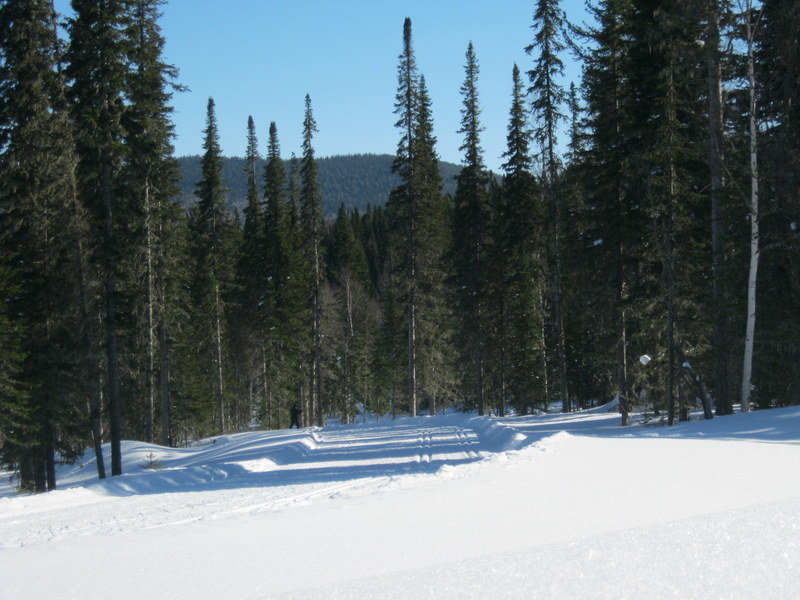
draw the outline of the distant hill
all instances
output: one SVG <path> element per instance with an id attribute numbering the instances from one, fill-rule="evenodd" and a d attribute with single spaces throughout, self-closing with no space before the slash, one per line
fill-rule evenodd
<path id="1" fill-rule="evenodd" d="M 398 179 L 391 171 L 392 155 L 361 154 L 336 156 L 318 159 L 320 182 L 324 212 L 327 217 L 334 217 L 341 202 L 348 208 L 356 207 L 363 211 L 369 205 L 384 205 L 390 192 L 398 183 Z M 244 170 L 244 159 L 239 157 L 225 158 L 223 175 L 231 203 L 241 210 L 246 199 L 246 178 Z M 185 156 L 178 158 L 182 171 L 181 194 L 187 204 L 193 201 L 196 183 L 201 179 L 200 156 Z M 440 166 L 445 192 L 451 194 L 455 191 L 455 178 L 462 167 L 451 163 L 441 162 Z M 260 160 L 257 166 L 260 185 L 264 162 Z"/>

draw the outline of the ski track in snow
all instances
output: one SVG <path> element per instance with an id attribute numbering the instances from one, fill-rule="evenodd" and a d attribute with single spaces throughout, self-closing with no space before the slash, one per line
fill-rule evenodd
<path id="1" fill-rule="evenodd" d="M 29 546 L 76 536 L 121 533 L 279 510 L 340 497 L 376 492 L 401 480 L 410 481 L 407 475 L 431 475 L 445 465 L 451 466 L 481 459 L 484 455 L 478 435 L 474 430 L 460 425 L 441 425 L 432 429 L 424 418 L 421 422 L 400 426 L 345 427 L 322 431 L 311 428 L 294 434 L 263 432 L 225 436 L 199 449 L 170 449 L 148 446 L 149 451 L 173 457 L 158 460 L 169 466 L 162 470 L 132 472 L 121 477 L 78 486 L 94 468 L 92 460 L 82 467 L 64 467 L 59 478 L 60 489 L 44 496 L 0 497 L 0 548 Z M 162 502 L 153 503 L 153 493 L 168 494 Z M 133 450 L 141 464 L 148 453 Z M 195 482 L 185 475 L 194 471 L 197 475 Z M 256 456 L 260 457 L 242 461 L 241 457 Z"/>

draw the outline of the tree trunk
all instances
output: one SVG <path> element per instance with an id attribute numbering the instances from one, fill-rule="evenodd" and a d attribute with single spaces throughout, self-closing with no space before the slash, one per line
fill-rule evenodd
<path id="1" fill-rule="evenodd" d="M 556 348 L 558 392 L 561 398 L 562 412 L 570 412 L 571 408 L 570 399 L 568 395 L 568 384 L 563 313 L 562 278 L 560 252 L 560 207 L 556 189 L 557 168 L 554 145 L 554 135 L 552 126 L 548 126 L 548 146 L 547 150 L 548 170 L 548 214 L 550 257 L 551 298 L 553 303 L 552 314 Z"/>
<path id="2" fill-rule="evenodd" d="M 111 437 L 111 462 L 112 476 L 122 475 L 121 443 L 123 432 L 123 419 L 122 400 L 120 388 L 119 353 L 117 334 L 116 293 L 116 276 L 115 243 L 113 229 L 113 196 L 110 159 L 104 155 L 101 176 L 101 190 L 105 213 L 104 242 L 105 273 L 104 277 L 106 317 L 105 321 L 108 382 L 110 439 Z"/>
<path id="3" fill-rule="evenodd" d="M 221 300 L 219 290 L 219 284 L 217 283 L 214 288 L 215 299 L 214 302 L 214 313 L 215 326 L 214 337 L 215 383 L 215 392 L 216 406 L 218 414 L 218 428 L 219 434 L 224 434 L 226 428 L 224 398 L 223 373 L 222 346 L 222 314 Z"/>
<path id="4" fill-rule="evenodd" d="M 313 236 L 313 261 L 314 279 L 313 302 L 313 355 L 311 379 L 310 399 L 313 416 L 318 426 L 322 427 L 324 423 L 323 411 L 321 394 L 322 382 L 321 364 L 322 360 L 322 318 L 321 295 L 322 276 L 321 272 L 319 240 L 319 231 L 314 231 Z"/>
<path id="5" fill-rule="evenodd" d="M 417 417 L 417 385 L 416 352 L 417 305 L 416 302 L 416 266 L 414 263 L 416 256 L 413 248 L 410 263 L 408 305 L 408 345 L 407 349 L 408 357 L 408 391 L 410 412 L 412 417 Z M 414 242 L 412 232 L 412 245 Z"/>
<path id="6" fill-rule="evenodd" d="M 153 258 L 151 222 L 150 190 L 149 181 L 145 181 L 144 197 L 145 258 L 146 262 L 146 342 L 145 375 L 146 410 L 145 435 L 148 442 L 154 442 L 154 412 L 155 382 L 154 356 L 155 352 L 154 305 L 155 300 L 153 270 Z"/>
<path id="7" fill-rule="evenodd" d="M 749 126 L 750 132 L 750 168 L 751 184 L 750 217 L 751 230 L 750 241 L 750 262 L 748 278 L 746 329 L 741 391 L 741 412 L 749 412 L 752 386 L 752 374 L 756 313 L 757 274 L 760 254 L 759 241 L 759 194 L 757 146 L 758 138 L 756 115 L 756 90 L 753 39 L 752 9 L 750 0 L 746 2 L 746 29 L 748 57 L 749 102 L 750 106 Z"/>
<path id="8" fill-rule="evenodd" d="M 102 377 L 101 370 L 94 352 L 95 345 L 92 331 L 99 331 L 101 318 L 98 312 L 96 322 L 97 330 L 93 325 L 93 311 L 90 301 L 88 266 L 88 262 L 83 241 L 78 244 L 80 275 L 81 314 L 84 325 L 82 340 L 84 351 L 84 366 L 87 379 L 88 391 L 87 401 L 88 405 L 93 445 L 99 479 L 104 479 L 106 475 L 102 446 Z"/>
<path id="9" fill-rule="evenodd" d="M 173 442 L 171 430 L 170 404 L 169 354 L 167 328 L 164 316 L 162 313 L 158 327 L 159 339 L 160 365 L 160 382 L 161 436 L 162 444 L 170 447 L 173 446 Z"/>
<path id="10" fill-rule="evenodd" d="M 48 419 L 45 428 L 46 443 L 45 444 L 45 459 L 46 487 L 48 491 L 56 490 L 56 480 L 55 441 L 55 433 L 53 429 L 52 420 Z"/>
<path id="11" fill-rule="evenodd" d="M 343 283 L 345 294 L 345 302 L 347 325 L 347 339 L 345 345 L 345 357 L 344 361 L 345 377 L 345 390 L 347 423 L 349 423 L 350 415 L 355 413 L 354 405 L 354 381 L 351 351 L 352 345 L 355 337 L 354 320 L 354 306 L 352 284 L 352 277 L 347 273 L 343 278 Z"/>
<path id="12" fill-rule="evenodd" d="M 666 205 L 666 223 L 664 227 L 664 270 L 666 279 L 667 345 L 667 390 L 668 412 L 668 426 L 674 425 L 675 413 L 675 341 L 674 337 L 675 323 L 675 259 L 673 243 L 675 188 L 676 180 L 674 152 L 675 143 L 672 137 L 672 129 L 669 130 L 667 143 L 668 147 L 668 166 L 669 172 L 668 193 Z M 671 122 L 675 108 L 674 97 L 674 83 L 672 65 L 669 69 L 669 118 Z"/>
<path id="13" fill-rule="evenodd" d="M 716 410 L 718 415 L 732 414 L 728 375 L 727 310 L 725 304 L 724 283 L 725 261 L 724 238 L 725 225 L 722 208 L 722 196 L 724 189 L 723 126 L 722 92 L 720 54 L 720 9 L 718 0 L 710 0 L 711 10 L 706 48 L 707 56 L 709 100 L 708 156 L 710 165 L 712 241 L 713 362 L 714 386 L 716 397 Z"/>

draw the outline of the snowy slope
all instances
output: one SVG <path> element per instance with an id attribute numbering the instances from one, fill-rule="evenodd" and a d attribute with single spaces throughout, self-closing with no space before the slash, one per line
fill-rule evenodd
<path id="1" fill-rule="evenodd" d="M 619 428 L 617 415 L 606 411 L 500 419 L 454 415 L 295 431 L 255 432 L 219 437 L 193 449 L 170 449 L 130 441 L 124 445 L 125 475 L 98 483 L 91 461 L 62 470 L 59 491 L 39 496 L 14 496 L 9 485 L 0 488 L 0 598 L 247 598 L 588 597 L 795 597 L 800 585 L 800 407 L 759 412 L 676 426 Z"/>

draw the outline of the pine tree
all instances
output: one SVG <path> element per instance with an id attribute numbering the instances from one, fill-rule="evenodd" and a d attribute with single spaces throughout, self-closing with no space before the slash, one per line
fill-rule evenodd
<path id="1" fill-rule="evenodd" d="M 541 210 L 536 201 L 539 187 L 531 173 L 530 132 L 527 127 L 525 92 L 518 67 L 514 65 L 512 73 L 512 99 L 507 139 L 506 162 L 503 166 L 505 173 L 502 189 L 495 192 L 492 225 L 494 242 L 491 255 L 491 292 L 492 338 L 490 342 L 493 379 L 491 386 L 495 403 L 503 414 L 509 404 L 525 415 L 533 408 L 544 404 L 544 382 L 539 378 L 543 370 L 542 324 L 540 304 L 542 275 L 541 256 L 537 239 L 537 222 L 541 217 Z"/>
<path id="2" fill-rule="evenodd" d="M 706 36 L 704 40 L 707 68 L 708 90 L 708 157 L 710 181 L 712 261 L 713 363 L 714 387 L 716 399 L 716 411 L 718 415 L 732 414 L 732 403 L 729 388 L 728 361 L 731 354 L 727 338 L 728 316 L 725 285 L 726 266 L 725 235 L 726 226 L 723 207 L 726 184 L 724 154 L 723 73 L 721 41 L 721 25 L 723 9 L 721 0 L 707 0 L 706 4 Z"/>
<path id="3" fill-rule="evenodd" d="M 210 98 L 208 102 L 206 127 L 204 133 L 204 153 L 202 161 L 202 180 L 198 182 L 196 194 L 198 199 L 192 225 L 196 259 L 193 292 L 196 312 L 195 323 L 199 345 L 210 367 L 205 369 L 210 375 L 210 386 L 214 400 L 215 428 L 218 433 L 224 433 L 227 429 L 225 391 L 226 304 L 233 274 L 230 259 L 233 255 L 232 228 L 226 202 L 222 178 L 222 158 L 219 143 L 214 101 Z"/>
<path id="4" fill-rule="evenodd" d="M 564 66 L 559 54 L 566 48 L 564 29 L 566 18 L 557 0 L 538 0 L 534 16 L 534 42 L 525 48 L 527 53 L 539 52 L 534 68 L 528 72 L 531 84 L 528 92 L 532 97 L 531 108 L 538 122 L 533 134 L 541 148 L 547 203 L 546 228 L 549 287 L 547 295 L 548 319 L 548 347 L 552 349 L 554 367 L 553 372 L 558 395 L 564 412 L 570 411 L 563 311 L 561 257 L 562 200 L 557 189 L 560 166 L 560 160 L 556 153 L 558 124 L 565 118 L 561 108 L 566 100 L 565 92 L 557 80 L 563 76 Z"/>
<path id="5" fill-rule="evenodd" d="M 309 377 L 309 393 L 310 409 L 318 426 L 324 426 L 324 402 L 322 386 L 322 300 L 321 296 L 323 279 L 322 249 L 323 219 L 319 186 L 318 170 L 313 149 L 313 136 L 317 131 L 316 122 L 313 115 L 310 96 L 305 96 L 305 115 L 303 125 L 303 138 L 300 174 L 301 178 L 300 203 L 303 231 L 305 238 L 305 258 L 309 268 L 309 278 L 312 342 L 312 350 Z"/>
<path id="6" fill-rule="evenodd" d="M 595 45 L 588 54 L 584 74 L 584 86 L 588 107 L 587 116 L 589 132 L 586 149 L 581 158 L 581 171 L 586 197 L 579 219 L 585 233 L 582 260 L 585 267 L 579 278 L 584 283 L 583 293 L 589 301 L 587 309 L 595 339 L 595 351 L 587 368 L 599 373 L 607 372 L 611 383 L 607 393 L 618 397 L 623 425 L 627 425 L 631 398 L 629 373 L 632 334 L 635 328 L 635 311 L 630 302 L 631 283 L 637 271 L 636 263 L 647 226 L 637 197 L 630 192 L 632 178 L 630 157 L 627 143 L 628 127 L 628 81 L 625 69 L 629 45 L 628 22 L 631 5 L 630 0 L 606 0 L 593 9 L 597 26 L 584 33 Z M 612 351 L 605 355 L 600 348 L 607 348 Z"/>
<path id="7" fill-rule="evenodd" d="M 93 221 L 92 229 L 102 233 L 96 244 L 95 261 L 102 271 L 108 403 L 111 446 L 111 475 L 118 475 L 122 473 L 121 444 L 123 433 L 123 404 L 120 367 L 121 361 L 119 298 L 120 257 L 126 253 L 119 229 L 128 208 L 124 205 L 119 178 L 126 154 L 123 144 L 125 135 L 122 122 L 126 89 L 126 73 L 129 48 L 124 32 L 127 22 L 126 6 L 119 0 L 74 0 L 75 17 L 69 21 L 70 43 L 68 53 L 66 74 L 71 83 L 69 91 L 79 160 L 77 169 L 80 195 Z"/>
<path id="8" fill-rule="evenodd" d="M 667 407 L 669 424 L 675 421 L 677 396 L 684 396 L 679 377 L 683 353 L 694 362 L 704 359 L 705 347 L 702 341 L 710 338 L 706 313 L 697 309 L 710 290 L 698 284 L 703 265 L 711 262 L 706 239 L 710 228 L 709 211 L 701 209 L 703 200 L 696 192 L 706 185 L 708 168 L 703 159 L 706 140 L 706 121 L 697 118 L 704 113 L 706 88 L 704 74 L 706 66 L 700 45 L 700 8 L 679 0 L 638 0 L 633 2 L 629 32 L 631 43 L 625 62 L 626 75 L 630 82 L 627 100 L 631 128 L 627 143 L 632 160 L 631 195 L 639 198 L 650 221 L 639 259 L 640 278 L 631 296 L 640 304 L 641 326 L 638 343 L 662 349 L 664 360 L 658 361 L 665 386 L 656 386 L 658 405 Z"/>
<path id="9" fill-rule="evenodd" d="M 395 111 L 399 118 L 396 124 L 402 133 L 392 168 L 402 182 L 390 194 L 388 209 L 395 224 L 394 247 L 397 283 L 394 287 L 400 304 L 405 306 L 406 368 L 406 398 L 411 415 L 416 416 L 419 400 L 427 400 L 431 411 L 435 411 L 436 399 L 442 396 L 447 388 L 448 370 L 445 366 L 444 333 L 447 329 L 443 303 L 443 254 L 446 246 L 445 215 L 430 109 L 430 103 L 424 78 L 418 76 L 411 38 L 411 20 L 406 18 L 404 25 L 403 48 L 398 69 L 398 89 L 396 97 Z"/>
<path id="10" fill-rule="evenodd" d="M 129 40 L 129 63 L 126 83 L 128 106 L 123 116 L 128 157 L 124 173 L 125 187 L 138 222 L 133 228 L 136 235 L 134 242 L 140 252 L 134 254 L 142 266 L 134 265 L 134 282 L 143 282 L 138 303 L 143 314 L 145 357 L 145 438 L 152 442 L 155 438 L 156 357 L 157 351 L 164 356 L 168 355 L 167 334 L 171 300 L 166 292 L 170 285 L 167 280 L 174 278 L 177 227 L 181 209 L 174 198 L 177 194 L 178 166 L 173 156 L 172 138 L 175 131 L 170 119 L 172 110 L 169 104 L 171 93 L 172 81 L 177 75 L 177 69 L 163 62 L 164 41 L 158 22 L 162 0 L 135 0 L 126 5 L 129 13 L 127 36 Z M 161 437 L 163 443 L 169 443 L 169 373 L 162 362 L 160 391 Z"/>
<path id="11" fill-rule="evenodd" d="M 231 313 L 231 333 L 234 362 L 238 369 L 241 396 L 245 398 L 246 411 L 250 416 L 256 403 L 256 391 L 258 387 L 258 373 L 263 370 L 264 356 L 263 344 L 264 334 L 264 273 L 263 214 L 259 191 L 256 164 L 259 158 L 257 137 L 253 118 L 248 116 L 247 131 L 247 143 L 244 168 L 247 181 L 247 189 L 241 248 L 237 263 L 235 289 L 233 293 L 235 306 Z"/>
<path id="12" fill-rule="evenodd" d="M 81 374 L 83 360 L 80 315 L 82 249 L 85 243 L 85 216 L 77 200 L 75 178 L 76 160 L 71 122 L 66 110 L 64 81 L 59 70 L 59 42 L 56 36 L 56 16 L 50 1 L 42 0 L 23 3 L 3 3 L 0 7 L 0 249 L 3 259 L 0 270 L 3 299 L 0 324 L 3 330 L 0 374 L 3 384 L 3 416 L 0 436 L 7 438 L 2 449 L 2 461 L 18 469 L 23 488 L 42 492 L 56 487 L 55 463 L 57 451 L 67 461 L 82 450 L 84 432 L 79 430 L 86 392 Z"/>
<path id="13" fill-rule="evenodd" d="M 489 222 L 490 212 L 487 174 L 484 166 L 480 141 L 479 105 L 477 88 L 478 64 L 471 41 L 466 52 L 465 80 L 461 87 L 463 99 L 461 130 L 465 137 L 461 149 L 464 153 L 464 166 L 458 176 L 454 201 L 453 236 L 454 285 L 457 302 L 457 328 L 456 341 L 460 350 L 463 369 L 463 392 L 469 400 L 469 405 L 476 406 L 479 414 L 484 414 L 485 404 L 485 378 L 486 366 L 485 347 L 488 330 L 486 301 L 488 289 L 487 247 L 489 243 Z"/>
<path id="14" fill-rule="evenodd" d="M 298 193 L 295 184 L 290 192 L 285 166 L 280 154 L 280 147 L 276 125 L 273 121 L 270 125 L 266 164 L 264 169 L 265 211 L 263 238 L 264 248 L 266 294 L 265 303 L 266 349 L 264 359 L 265 379 L 263 385 L 269 416 L 275 415 L 276 423 L 280 421 L 280 414 L 287 409 L 297 394 L 299 374 L 296 367 L 300 359 L 301 350 L 305 347 L 307 318 L 306 277 L 303 269 L 297 218 L 294 206 Z M 292 160 L 292 178 L 296 185 L 297 167 Z"/>
<path id="15" fill-rule="evenodd" d="M 264 217 L 257 179 L 256 164 L 260 158 L 254 120 L 250 115 L 247 126 L 247 145 L 245 159 L 245 171 L 247 179 L 247 187 L 246 204 L 244 209 L 243 246 L 239 266 L 239 277 L 240 317 L 243 321 L 243 326 L 248 329 L 255 329 L 258 325 L 257 307 L 263 299 L 263 266 L 264 260 L 263 237 L 263 225 Z"/>
<path id="16" fill-rule="evenodd" d="M 328 347 L 326 354 L 329 358 L 326 370 L 330 375 L 333 405 L 338 405 L 344 422 L 351 422 L 356 413 L 356 399 L 360 394 L 363 400 L 371 387 L 368 354 L 371 344 L 372 331 L 375 327 L 375 314 L 368 297 L 367 291 L 369 279 L 366 256 L 353 228 L 353 219 L 341 204 L 332 228 L 327 263 L 329 275 L 329 308 L 327 312 L 325 342 Z"/>
<path id="17" fill-rule="evenodd" d="M 800 160 L 800 56 L 800 2 L 796 0 L 764 0 L 761 4 L 761 16 L 755 27 L 755 75 L 758 97 L 757 102 L 761 119 L 759 123 L 759 140 L 761 191 L 763 197 L 760 235 L 762 248 L 759 272 L 759 322 L 753 378 L 757 392 L 752 400 L 760 407 L 775 406 L 800 398 L 800 333 L 795 315 L 800 311 Z"/>

